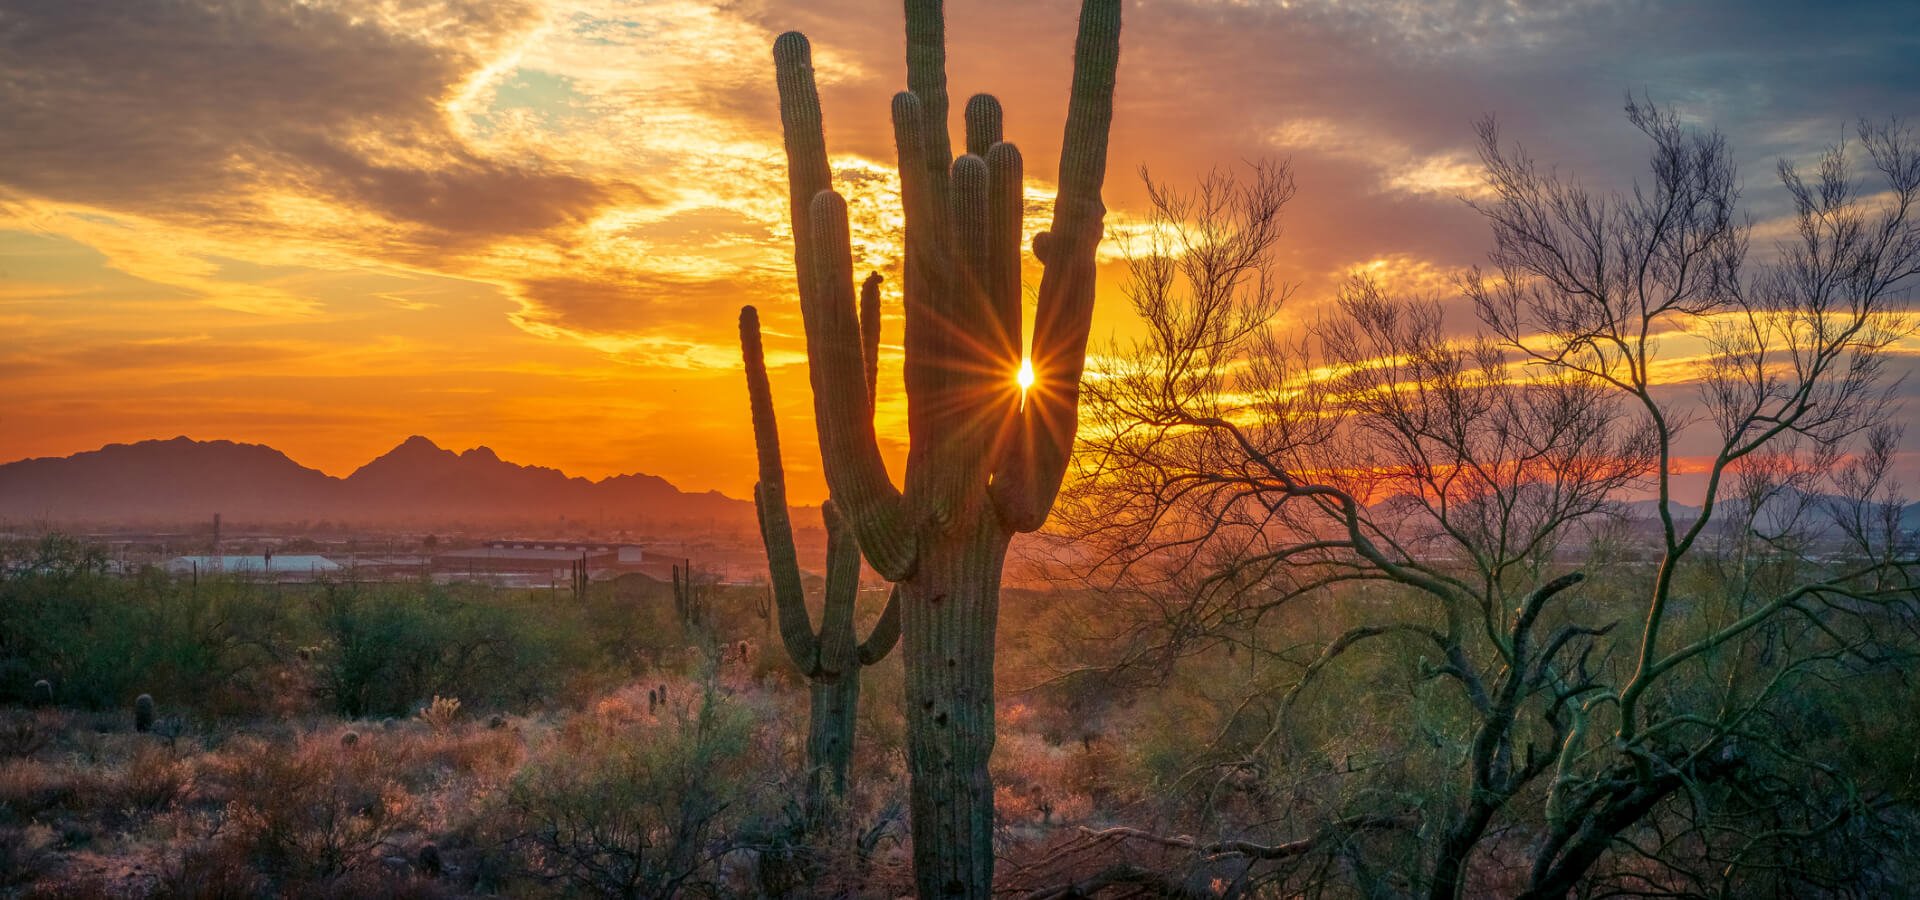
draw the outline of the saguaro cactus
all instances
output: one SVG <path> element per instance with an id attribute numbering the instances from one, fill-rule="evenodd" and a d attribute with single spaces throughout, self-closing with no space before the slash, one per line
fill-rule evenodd
<path id="1" fill-rule="evenodd" d="M 740 313 L 740 334 L 760 471 L 755 496 L 781 639 L 792 662 L 808 679 L 811 695 L 808 749 L 809 781 L 807 804 L 809 819 L 818 820 L 829 792 L 836 796 L 844 793 L 853 750 L 861 668 L 879 662 L 890 653 L 899 636 L 899 593 L 894 591 L 865 642 L 857 642 L 854 619 L 860 572 L 860 550 L 831 500 L 822 507 L 828 538 L 826 581 L 821 626 L 816 633 L 807 610 L 789 517 L 779 442 L 756 309 L 748 305 Z M 875 297 L 872 315 L 877 323 L 877 279 L 869 278 L 867 293 Z M 863 351 L 876 354 L 878 331 Z M 867 395 L 871 404 L 872 383 L 869 379 Z"/>
<path id="2" fill-rule="evenodd" d="M 993 791 L 987 765 L 994 742 L 993 660 L 999 586 L 1010 535 L 1040 527 L 1052 505 L 1071 452 L 1094 295 L 1095 257 L 1105 211 L 1101 199 L 1118 53 L 1121 0 L 1083 0 L 1053 222 L 1033 243 L 1043 265 L 1031 358 L 1034 383 L 1023 395 L 1014 381 L 1021 359 L 1022 158 L 1016 147 L 1002 141 L 1000 103 L 980 95 L 966 103 L 966 154 L 952 161 L 948 138 L 943 9 L 939 0 L 906 0 L 908 90 L 893 97 L 892 111 L 906 224 L 905 367 L 910 443 L 903 489 L 892 482 L 877 443 L 867 392 L 873 360 L 862 348 L 877 319 L 856 316 L 846 203 L 833 189 L 808 41 L 796 32 L 779 36 L 773 49 L 788 163 L 796 264 L 817 426 L 831 497 L 869 563 L 900 590 L 915 869 L 920 895 L 988 897 L 993 873 Z"/>
<path id="3" fill-rule="evenodd" d="M 683 626 L 691 630 L 705 626 L 706 598 L 707 586 L 697 581 L 690 560 L 671 567 L 676 613 Z"/>

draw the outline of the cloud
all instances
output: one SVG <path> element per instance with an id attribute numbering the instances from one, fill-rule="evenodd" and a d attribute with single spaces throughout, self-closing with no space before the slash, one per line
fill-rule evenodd
<path id="1" fill-rule="evenodd" d="M 422 239 L 456 240 L 548 228 L 602 201 L 607 189 L 568 173 L 474 157 L 455 140 L 441 106 L 495 51 L 537 21 L 537 7 L 524 3 L 442 2 L 397 11 L 387 4 L 277 0 L 157 0 L 133 4 L 92 0 L 25 0 L 0 6 L 0 115 L 10 123 L 0 141 L 0 183 L 16 194 L 214 227 L 247 228 L 266 218 L 265 195 L 288 192 L 329 200 L 428 232 Z"/>
<path id="2" fill-rule="evenodd" d="M 769 51 L 774 34 L 796 28 L 811 36 L 837 183 L 850 197 L 857 267 L 885 273 L 889 340 L 897 333 L 900 225 L 887 99 L 905 80 L 898 0 L 139 0 L 0 0 L 0 321 L 12 335 L 65 347 L 33 351 L 44 372 L 0 387 L 60 398 L 43 413 L 65 423 L 111 408 L 112 381 L 73 373 L 93 361 L 110 364 L 117 347 L 163 372 L 173 351 L 180 372 L 241 393 L 274 382 L 324 416 L 338 390 L 364 428 L 404 421 L 397 396 L 340 382 L 387 378 L 434 397 L 427 414 L 447 424 L 500 409 L 445 399 L 523 393 L 527 409 L 579 390 L 655 395 L 681 384 L 705 407 L 736 402 L 734 314 L 743 302 L 759 305 L 780 359 L 798 361 L 785 176 Z M 1855 115 L 1916 114 L 1911 84 L 1920 83 L 1920 8 L 1908 3 L 1441 0 L 1137 0 L 1128 4 L 1107 196 L 1116 235 L 1135 224 L 1145 199 L 1133 167 L 1177 183 L 1214 166 L 1262 156 L 1291 156 L 1299 183 L 1278 258 L 1306 314 L 1354 271 L 1382 272 L 1413 290 L 1445 294 L 1448 275 L 1485 257 L 1487 228 L 1458 198 L 1478 191 L 1471 123 L 1490 112 L 1535 155 L 1598 187 L 1623 187 L 1644 168 L 1645 146 L 1617 112 L 1624 92 L 1643 89 L 1697 124 L 1722 126 L 1746 171 L 1749 209 L 1771 222 L 1786 208 L 1769 175 L 1774 156 L 1803 156 L 1840 137 Z M 973 91 L 996 92 L 1028 165 L 1029 232 L 1045 226 L 1065 111 L 1077 3 L 1066 0 L 973 0 L 948 5 L 949 83 L 955 111 Z M 808 455 L 804 365 L 776 372 L 792 455 Z M 1130 328 L 1108 256 L 1096 334 Z M 391 440 L 354 437 L 353 456 Z M 231 398 L 207 409 L 241 420 Z M 899 419 L 897 388 L 880 413 Z M 151 406 L 178 415 L 186 399 Z"/>

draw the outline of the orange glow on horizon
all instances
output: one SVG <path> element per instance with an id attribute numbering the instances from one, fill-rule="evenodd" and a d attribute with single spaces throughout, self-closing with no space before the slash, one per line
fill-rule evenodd
<path id="1" fill-rule="evenodd" d="M 884 275 L 876 428 L 890 471 L 904 472 L 907 403 L 902 382 L 902 218 L 888 103 L 901 78 L 899 30 L 848 26 L 833 5 L 712 3 L 701 0 L 543 0 L 458 7 L 331 0 L 314 4 L 254 4 L 231 21 L 206 4 L 176 4 L 161 18 L 85 16 L 86 34 L 61 27 L 61 3 L 21 11 L 22 30 L 87 40 L 0 64 L 32 72 L 0 107 L 33 112 L 0 170 L 0 464 L 173 436 L 270 444 L 301 464 L 342 476 L 417 433 L 455 450 L 487 445 L 505 459 L 593 479 L 643 471 L 688 490 L 751 497 L 755 463 L 734 311 L 758 306 L 794 503 L 825 499 L 794 274 L 785 159 L 769 51 L 776 33 L 801 27 L 812 40 L 835 186 L 847 199 L 855 270 Z M 1144 333 L 1124 294 L 1126 247 L 1151 221 L 1136 165 L 1179 187 L 1224 160 L 1289 157 L 1301 179 L 1275 264 L 1299 290 L 1283 314 L 1290 328 L 1314 321 L 1351 273 L 1366 272 L 1397 293 L 1447 293 L 1454 273 L 1484 258 L 1485 225 L 1456 198 L 1476 185 L 1471 124 L 1408 121 L 1407 96 L 1463 96 L 1462 83 L 1398 78 L 1412 40 L 1389 16 L 1376 22 L 1393 82 L 1354 81 L 1309 98 L 1272 88 L 1304 61 L 1273 69 L 1272 38 L 1318 27 L 1300 10 L 1222 7 L 1237 27 L 1201 26 L 1151 4 L 1129 7 L 1106 179 L 1089 376 Z M 995 93 L 1026 162 L 1024 247 L 1049 221 L 1077 4 L 986 4 L 948 17 L 951 96 Z M 981 382 L 1043 391 L 1030 359 L 1008 372 L 1009 348 L 985 334 Z M 1698 368 L 1699 337 L 1671 334 L 1663 373 L 1685 378 Z M 1611 86 L 1564 121 L 1540 123 L 1547 138 L 1614 112 Z M 1206 90 L 1135 67 L 1152 59 L 1172 70 L 1213 70 Z M 1890 354 L 1900 371 L 1920 370 L 1920 337 Z M 1638 153 L 1596 165 L 1594 174 L 1633 175 Z M 1023 252 L 1030 326 L 1040 265 Z M 206 64 L 206 34 L 218 32 L 221 65 Z M 1504 93 L 1473 109 L 1524 107 Z M 142 78 L 121 78 L 135 49 Z"/>

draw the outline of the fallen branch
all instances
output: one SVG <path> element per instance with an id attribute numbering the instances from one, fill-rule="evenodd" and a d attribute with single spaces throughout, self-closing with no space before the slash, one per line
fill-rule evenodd
<path id="1" fill-rule="evenodd" d="M 1190 837 L 1169 837 L 1126 826 L 1118 826 L 1101 830 L 1079 829 L 1091 840 L 1138 840 L 1191 851 L 1210 860 L 1231 856 L 1262 860 L 1288 859 L 1310 852 L 1331 836 L 1359 831 L 1392 829 L 1413 827 L 1414 823 L 1406 817 L 1369 815 L 1352 817 L 1330 824 L 1317 835 L 1281 844 L 1265 845 L 1242 840 L 1202 843 Z"/>

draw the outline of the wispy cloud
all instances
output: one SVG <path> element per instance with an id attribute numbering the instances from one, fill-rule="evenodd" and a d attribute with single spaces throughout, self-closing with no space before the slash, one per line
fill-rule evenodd
<path id="1" fill-rule="evenodd" d="M 9 398 L 0 457 L 78 450 L 93 442 L 197 429 L 209 435 L 273 439 L 306 460 L 363 459 L 391 437 L 423 429 L 591 474 L 647 468 L 696 486 L 740 490 L 750 473 L 733 325 L 741 303 L 763 307 L 796 488 L 818 492 L 768 48 L 775 33 L 796 27 L 812 35 L 837 180 L 851 200 L 857 266 L 886 274 L 889 347 L 898 339 L 899 219 L 886 100 L 904 77 L 897 2 L 731 0 L 0 0 L 0 324 L 19 346 L 0 352 L 0 388 Z M 1920 71 L 1920 8 L 1898 3 L 1446 0 L 1157 0 L 1129 5 L 1107 197 L 1116 234 L 1135 222 L 1144 197 L 1130 170 L 1140 162 L 1170 180 L 1245 157 L 1291 156 L 1300 184 L 1281 255 L 1308 311 L 1357 270 L 1423 293 L 1445 294 L 1449 275 L 1482 256 L 1486 231 L 1459 199 L 1479 191 L 1470 122 L 1497 112 L 1535 152 L 1603 185 L 1624 185 L 1645 154 L 1616 113 L 1623 92 L 1643 89 L 1694 121 L 1725 126 L 1749 174 L 1747 197 L 1768 221 L 1784 209 L 1764 182 L 1773 156 L 1812 153 L 1855 115 L 1912 114 Z M 976 90 L 1000 94 L 1028 163 L 1029 231 L 1043 227 L 1063 115 L 1076 3 L 984 0 L 949 5 L 950 85 L 957 100 Z M 1123 334 L 1132 326 L 1113 288 L 1118 256 L 1108 256 L 1097 331 Z M 883 390 L 882 418 L 904 418 L 898 391 Z M 882 377 L 897 379 L 898 356 L 887 350 Z"/>

